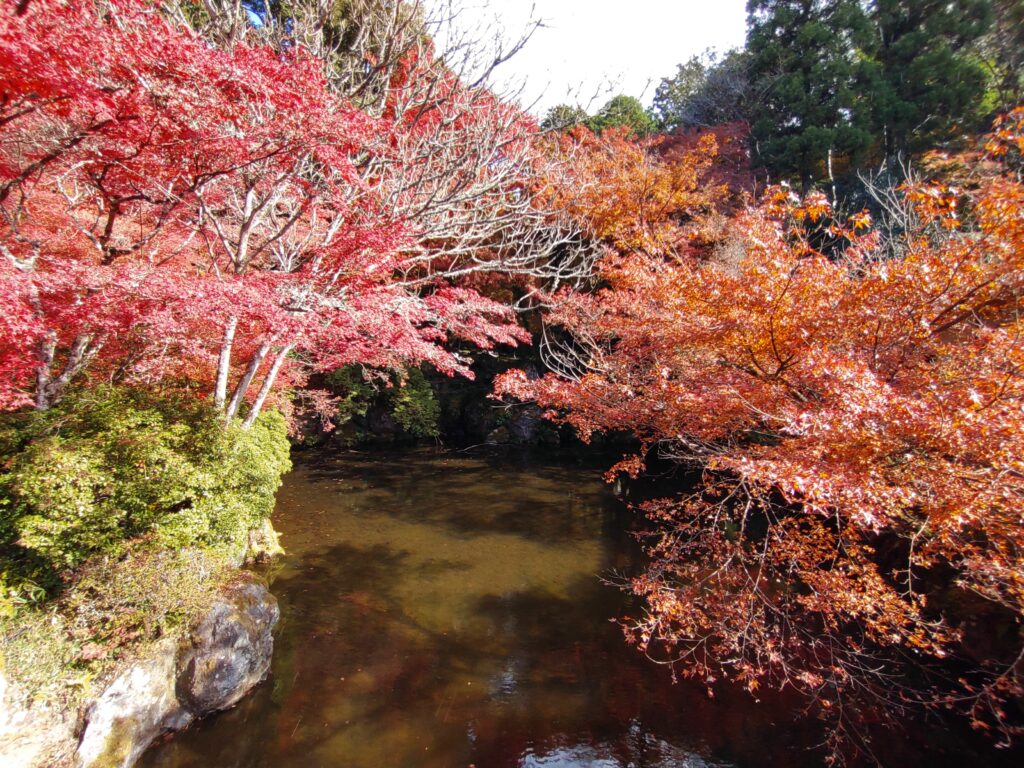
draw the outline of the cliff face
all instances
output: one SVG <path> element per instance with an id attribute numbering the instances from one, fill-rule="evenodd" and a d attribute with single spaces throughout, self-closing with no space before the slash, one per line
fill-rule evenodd
<path id="1" fill-rule="evenodd" d="M 191 631 L 178 638 L 166 638 L 152 647 L 146 655 L 126 666 L 100 694 L 85 704 L 78 713 L 64 713 L 25 704 L 0 674 L 0 764 L 10 768 L 129 768 L 155 739 L 166 732 L 182 729 L 194 720 L 233 706 L 268 674 L 273 647 L 272 631 L 279 617 L 277 601 L 259 578 L 244 571 L 223 589 Z"/>

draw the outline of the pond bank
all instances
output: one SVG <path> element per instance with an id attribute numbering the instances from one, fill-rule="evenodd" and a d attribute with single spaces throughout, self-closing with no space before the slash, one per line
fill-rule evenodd
<path id="1" fill-rule="evenodd" d="M 161 639 L 133 658 L 121 663 L 97 695 L 84 701 L 74 712 L 30 701 L 0 673 L 0 763 L 7 768 L 130 768 L 157 737 L 187 726 L 195 720 L 232 706 L 267 676 L 273 650 L 272 630 L 280 617 L 277 602 L 261 578 L 242 570 L 225 585 L 189 632 Z"/>

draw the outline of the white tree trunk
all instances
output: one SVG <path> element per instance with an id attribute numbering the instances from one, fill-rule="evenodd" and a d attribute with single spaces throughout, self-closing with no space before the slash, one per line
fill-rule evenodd
<path id="1" fill-rule="evenodd" d="M 56 350 L 56 335 L 55 331 L 49 331 L 41 343 L 40 348 L 40 362 L 36 379 L 36 389 L 35 408 L 41 411 L 46 410 L 51 406 L 49 393 L 52 371 L 52 367 Z"/>
<path id="2" fill-rule="evenodd" d="M 263 343 L 251 359 L 248 367 L 235 389 L 226 411 L 226 419 L 229 423 L 237 414 L 246 393 L 259 368 L 270 349 L 271 345 L 269 341 Z"/>
<path id="3" fill-rule="evenodd" d="M 223 409 L 225 405 L 227 390 L 227 384 L 230 367 L 231 353 L 232 346 L 238 322 L 237 317 L 231 316 L 226 323 L 218 364 L 214 398 L 214 406 L 219 411 Z"/>
<path id="4" fill-rule="evenodd" d="M 278 353 L 270 369 L 252 406 L 243 423 L 243 428 L 248 428 L 252 426 L 259 414 L 265 401 L 271 390 L 277 375 L 282 365 L 288 354 L 293 348 L 295 344 L 286 344 Z"/>

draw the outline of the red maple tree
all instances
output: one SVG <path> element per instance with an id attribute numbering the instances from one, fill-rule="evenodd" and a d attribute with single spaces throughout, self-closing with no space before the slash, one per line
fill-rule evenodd
<path id="1" fill-rule="evenodd" d="M 449 236 L 436 224 L 461 213 L 464 221 L 483 220 L 496 204 L 479 190 L 503 196 L 514 182 L 508 160 L 523 148 L 528 118 L 449 77 L 444 95 L 408 103 L 418 73 L 434 64 L 413 57 L 392 90 L 389 111 L 378 119 L 332 95 L 318 62 L 299 48 L 284 52 L 237 43 L 222 51 L 170 21 L 144 0 L 75 4 L 38 0 L 21 13 L 7 6 L 0 41 L 0 200 L 3 291 L 13 308 L 0 350 L 0 368 L 9 373 L 0 406 L 50 408 L 76 382 L 90 378 L 182 383 L 207 390 L 230 419 L 247 406 L 249 423 L 280 384 L 300 381 L 309 371 L 354 362 L 377 367 L 428 361 L 447 373 L 468 373 L 468 367 L 444 346 L 454 335 L 484 346 L 527 340 L 507 308 L 451 281 L 477 268 L 502 268 L 491 256 L 477 261 L 462 226 Z M 421 150 L 445 131 L 464 154 L 483 133 L 504 147 L 501 157 L 454 156 L 440 175 L 434 157 Z M 502 245 L 493 229 L 475 234 L 477 249 Z M 428 179 L 447 179 L 448 187 L 429 188 Z M 450 184 L 461 175 L 472 178 L 468 187 Z"/>

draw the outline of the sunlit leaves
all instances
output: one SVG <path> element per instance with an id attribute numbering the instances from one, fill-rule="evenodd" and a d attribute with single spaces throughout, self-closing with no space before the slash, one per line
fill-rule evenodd
<path id="1" fill-rule="evenodd" d="M 632 638 L 649 653 L 675 661 L 680 672 L 703 679 L 730 676 L 752 689 L 761 682 L 795 686 L 828 707 L 840 736 L 873 708 L 893 716 L 910 705 L 965 701 L 979 719 L 1004 728 L 996 700 L 1021 691 L 1012 658 L 974 667 L 968 694 L 907 674 L 906 658 L 940 660 L 961 654 L 959 618 L 947 615 L 967 591 L 999 606 L 1012 621 L 1024 615 L 1024 535 L 1020 510 L 1024 501 L 1024 352 L 1019 300 L 1024 286 L 1024 187 L 1009 167 L 998 175 L 986 169 L 969 191 L 935 184 L 903 190 L 921 225 L 903 234 L 895 259 L 864 213 L 839 222 L 822 195 L 799 199 L 784 187 L 768 190 L 761 203 L 734 218 L 730 246 L 696 252 L 666 240 L 636 236 L 624 225 L 610 239 L 620 254 L 604 261 L 603 287 L 593 294 L 563 293 L 550 319 L 576 342 L 578 376 L 534 379 L 511 373 L 498 384 L 503 393 L 536 402 L 588 438 L 594 431 L 632 431 L 648 450 L 704 468 L 704 482 L 692 498 L 653 503 L 646 510 L 659 524 L 651 570 L 631 584 L 648 602 L 648 615 L 632 624 Z M 990 147 L 1016 146 L 1015 121 L 1002 121 Z M 607 176 L 608 192 L 589 191 L 591 201 L 616 198 L 618 181 Z M 618 466 L 634 475 L 642 466 L 639 456 Z M 607 219 L 602 203 L 594 203 L 596 221 Z M 641 214 L 629 220 L 644 234 Z"/>
<path id="2" fill-rule="evenodd" d="M 0 243 L 3 259 L 0 288 L 9 310 L 0 347 L 0 408 L 54 405 L 72 383 L 114 379 L 194 388 L 206 393 L 225 372 L 233 387 L 252 366 L 273 390 L 301 381 L 310 371 L 353 362 L 398 368 L 411 361 L 428 361 L 447 373 L 467 373 L 466 363 L 445 347 L 451 336 L 486 345 L 525 341 L 509 310 L 425 268 L 440 237 L 424 246 L 422 232 L 443 216 L 417 199 L 457 201 L 491 216 L 494 201 L 462 190 L 458 180 L 495 174 L 503 158 L 476 155 L 473 139 L 486 134 L 508 153 L 526 138 L 530 118 L 481 89 L 473 91 L 448 72 L 428 100 L 410 85 L 429 61 L 411 59 L 395 77 L 384 118 L 374 118 L 331 94 L 320 63 L 297 46 L 285 52 L 240 44 L 221 50 L 172 22 L 146 0 L 77 3 L 37 0 L 22 15 L 5 5 L 0 34 Z M 463 139 L 443 183 L 424 190 L 425 181 L 439 177 L 434 156 L 407 151 L 436 143 L 441 133 Z M 450 204 L 444 216 L 460 213 Z"/>

